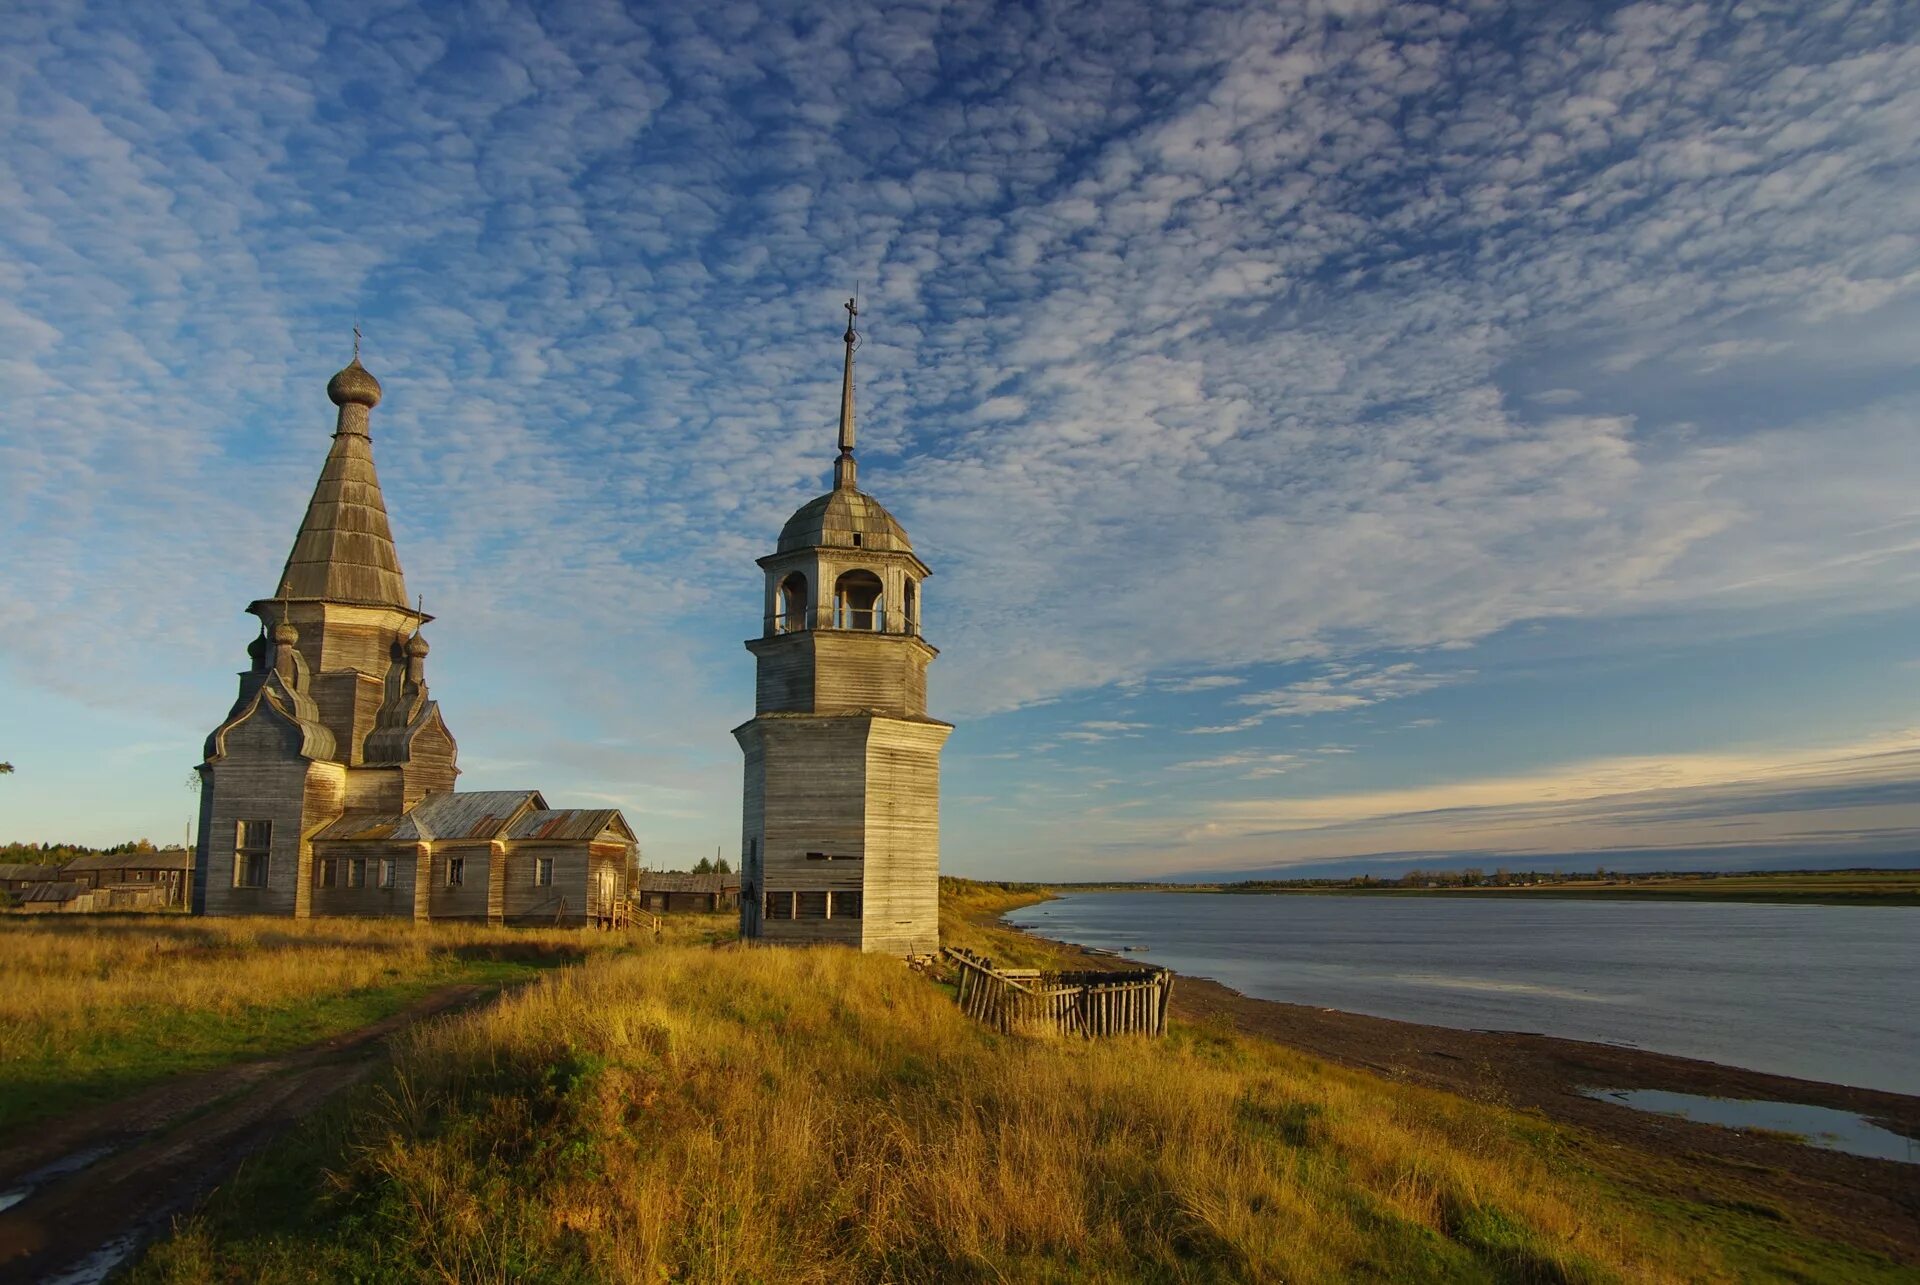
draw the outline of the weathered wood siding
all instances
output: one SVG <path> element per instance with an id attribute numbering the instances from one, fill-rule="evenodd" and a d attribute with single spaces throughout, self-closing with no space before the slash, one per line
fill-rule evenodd
<path id="1" fill-rule="evenodd" d="M 872 711 L 898 717 L 917 717 L 925 715 L 925 671 L 933 655 L 930 648 L 910 637 L 851 631 L 826 631 L 813 634 L 816 660 L 813 712 L 825 714 Z"/>
<path id="2" fill-rule="evenodd" d="M 868 717 L 774 717 L 757 719 L 746 728 L 758 742 L 759 754 L 747 754 L 760 780 L 748 782 L 747 799 L 760 798 L 760 816 L 754 819 L 750 801 L 748 827 L 760 822 L 760 872 L 756 892 L 762 913 L 742 918 L 757 921 L 756 935 L 769 941 L 859 941 L 858 920 L 768 918 L 763 912 L 767 893 L 861 891 L 865 850 L 865 769 Z M 807 852 L 830 853 L 832 860 L 808 859 Z"/>
<path id="3" fill-rule="evenodd" d="M 348 773 L 345 785 L 345 806 L 348 811 L 365 812 L 397 813 L 405 810 L 403 777 L 400 768 L 359 768 Z"/>
<path id="4" fill-rule="evenodd" d="M 415 883 L 415 845 L 411 843 L 378 844 L 364 843 L 329 843 L 324 841 L 313 844 L 311 914 L 365 917 L 410 917 L 414 914 Z M 348 888 L 348 864 L 354 860 L 365 860 L 366 883 L 362 888 Z M 323 863 L 331 858 L 339 862 L 335 887 L 321 887 Z M 378 888 L 380 860 L 391 860 L 394 868 L 393 887 Z"/>
<path id="5" fill-rule="evenodd" d="M 457 918 L 484 919 L 488 916 L 490 895 L 490 858 L 493 845 L 484 841 L 472 842 L 436 842 L 431 845 L 431 862 L 428 886 L 428 912 L 431 918 Z M 449 862 L 456 858 L 464 858 L 465 862 L 462 886 L 448 887 L 447 880 Z"/>
<path id="6" fill-rule="evenodd" d="M 757 668 L 756 709 L 761 712 L 774 711 L 812 712 L 814 699 L 814 662 L 813 637 L 809 632 L 785 634 L 773 639 L 753 644 L 758 659 Z"/>
<path id="7" fill-rule="evenodd" d="M 437 711 L 414 736 L 410 744 L 408 761 L 403 767 L 403 806 L 409 809 L 429 794 L 450 791 L 454 788 L 458 773 L 456 764 L 457 752 L 456 743 Z"/>
<path id="8" fill-rule="evenodd" d="M 339 764 L 311 762 L 299 756 L 299 731 L 265 709 L 226 733 L 226 756 L 209 767 L 202 789 L 208 796 L 196 858 L 196 901 L 207 914 L 306 915 L 310 898 L 304 882 L 310 869 L 310 835 L 340 815 L 344 806 L 346 769 Z M 235 888 L 235 841 L 240 820 L 269 820 L 273 826 L 266 887 Z"/>
<path id="9" fill-rule="evenodd" d="M 585 921 L 595 879 L 603 868 L 614 870 L 615 896 L 625 896 L 624 875 L 626 844 L 574 840 L 553 842 L 518 840 L 508 843 L 501 905 L 503 919 L 572 923 Z M 549 887 L 535 883 L 540 859 L 553 860 L 553 883 Z"/>
<path id="10" fill-rule="evenodd" d="M 939 949 L 938 896 L 939 848 L 939 761 L 942 748 L 952 729 L 946 724 L 889 719 L 872 719 L 866 747 L 866 851 L 863 950 L 902 955 L 931 954 Z"/>

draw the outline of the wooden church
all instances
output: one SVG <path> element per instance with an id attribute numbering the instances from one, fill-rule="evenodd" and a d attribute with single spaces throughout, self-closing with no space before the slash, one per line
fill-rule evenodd
<path id="1" fill-rule="evenodd" d="M 338 411 L 332 445 L 274 595 L 246 608 L 261 624 L 231 712 L 206 740 L 192 894 L 194 911 L 207 914 L 356 915 L 581 921 L 626 896 L 636 856 L 634 835 L 617 809 L 553 810 L 537 791 L 457 792 L 457 746 L 425 681 L 427 616 L 409 602 L 373 460 L 369 416 L 383 395 L 378 381 L 360 364 L 357 340 L 354 358 L 326 387 Z"/>
<path id="2" fill-rule="evenodd" d="M 733 731 L 745 755 L 740 931 L 749 940 L 779 943 L 836 942 L 903 956 L 938 951 L 939 757 L 952 725 L 927 716 L 926 673 L 937 652 L 921 635 L 922 583 L 931 574 L 900 525 L 876 499 L 856 489 L 854 365 L 856 304 L 849 300 L 834 489 L 801 507 L 783 526 L 774 552 L 757 560 L 765 574 L 763 634 L 745 644 L 757 661 L 756 716 Z"/>

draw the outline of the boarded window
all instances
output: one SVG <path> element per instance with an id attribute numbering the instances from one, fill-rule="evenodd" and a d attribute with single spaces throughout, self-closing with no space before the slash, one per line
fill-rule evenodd
<path id="1" fill-rule="evenodd" d="M 770 891 L 765 894 L 765 918 L 769 920 L 786 920 L 794 917 L 794 902 L 796 894 L 789 891 Z"/>
<path id="2" fill-rule="evenodd" d="M 243 820 L 236 823 L 236 846 L 234 870 L 234 887 L 263 887 L 267 886 L 268 864 L 271 846 L 272 824 L 271 820 Z"/>
<path id="3" fill-rule="evenodd" d="M 334 859 L 324 859 L 319 863 L 318 880 L 318 886 L 322 888 L 332 888 L 336 886 L 338 862 Z"/>
<path id="4" fill-rule="evenodd" d="M 795 919 L 823 919 L 827 917 L 827 893 L 823 891 L 800 891 L 796 898 Z"/>
<path id="5" fill-rule="evenodd" d="M 836 891 L 831 893 L 830 916 L 836 919 L 859 919 L 862 915 L 862 893 L 855 891 Z"/>
<path id="6" fill-rule="evenodd" d="M 553 880 L 553 858 L 536 858 L 534 883 L 538 886 L 547 887 L 552 886 Z"/>
<path id="7" fill-rule="evenodd" d="M 394 861 L 389 858 L 381 858 L 378 864 L 377 887 L 384 889 L 391 889 L 394 884 Z"/>
<path id="8" fill-rule="evenodd" d="M 464 873 L 465 859 L 461 857 L 453 857 L 448 859 L 446 883 L 448 887 L 458 887 L 464 884 Z"/>
<path id="9" fill-rule="evenodd" d="M 353 859 L 348 867 L 347 878 L 347 887 L 356 889 L 365 887 L 366 867 L 366 859 Z"/>

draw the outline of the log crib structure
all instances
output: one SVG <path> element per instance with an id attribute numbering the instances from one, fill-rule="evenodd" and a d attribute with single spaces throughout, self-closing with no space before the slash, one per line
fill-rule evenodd
<path id="1" fill-rule="evenodd" d="M 961 949 L 948 947 L 941 952 L 957 966 L 959 974 L 959 1004 L 964 1013 L 1005 1034 L 1074 1035 L 1090 1038 L 1135 1034 L 1157 1037 L 1163 1035 L 1174 974 L 1167 969 L 1148 967 L 1128 972 L 1094 971 L 1043 973 L 1037 969 L 996 968 L 988 958 Z"/>

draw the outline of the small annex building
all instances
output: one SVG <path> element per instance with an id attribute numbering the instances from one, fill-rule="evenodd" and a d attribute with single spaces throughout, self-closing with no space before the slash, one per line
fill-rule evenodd
<path id="1" fill-rule="evenodd" d="M 614 809 L 551 809 L 537 790 L 435 793 L 401 814 L 347 814 L 323 828 L 313 839 L 313 914 L 571 922 L 605 915 L 631 882 L 636 842 L 621 813 Z"/>
<path id="2" fill-rule="evenodd" d="M 655 913 L 709 913 L 736 910 L 739 905 L 741 882 L 739 876 L 729 873 L 713 873 L 666 871 L 643 871 L 639 877 L 636 901 L 638 908 Z"/>
<path id="3" fill-rule="evenodd" d="M 353 360 L 326 385 L 337 412 L 332 443 L 274 595 L 246 608 L 260 622 L 233 707 L 205 743 L 191 901 L 195 913 L 292 916 L 341 915 L 585 921 L 597 907 L 627 897 L 637 853 L 632 832 L 618 810 L 552 809 L 538 790 L 455 792 L 458 747 L 427 684 L 424 627 L 431 619 L 407 591 L 371 451 L 370 414 L 383 398 L 379 382 L 360 364 L 357 337 Z"/>

